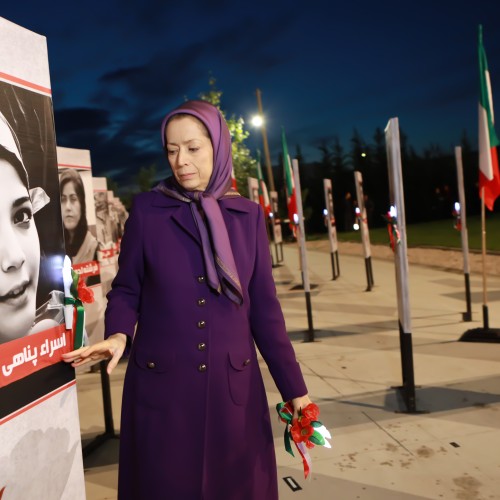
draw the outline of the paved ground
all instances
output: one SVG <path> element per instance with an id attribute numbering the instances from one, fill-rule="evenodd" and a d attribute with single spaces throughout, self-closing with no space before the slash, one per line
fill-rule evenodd
<path id="1" fill-rule="evenodd" d="M 461 314 L 465 309 L 462 274 L 410 264 L 410 287 L 417 407 L 422 413 L 408 414 L 394 386 L 401 384 L 401 362 L 397 324 L 394 265 L 390 260 L 373 260 L 374 288 L 367 292 L 363 257 L 354 255 L 340 255 L 341 278 L 332 282 L 329 254 L 317 250 L 308 252 L 311 281 L 316 286 L 312 292 L 313 317 L 316 341 L 308 344 L 302 341 L 307 324 L 304 293 L 293 288 L 300 283 L 297 246 L 285 246 L 285 264 L 274 270 L 286 322 L 312 398 L 320 406 L 321 418 L 333 433 L 332 450 L 312 449 L 313 467 L 312 479 L 304 481 L 300 461 L 286 454 L 282 441 L 282 423 L 274 422 L 281 499 L 389 500 L 444 499 L 475 500 L 500 499 L 500 344 L 460 342 L 460 337 L 466 330 L 482 326 L 480 275 L 472 274 L 473 322 L 463 323 Z M 110 439 L 85 459 L 87 498 L 93 500 L 116 499 L 117 457 L 118 439 Z M 100 377 L 97 373 L 78 374 L 80 414 L 83 438 L 89 438 L 103 431 Z M 498 276 L 488 278 L 490 326 L 500 328 L 500 280 Z M 115 427 L 118 431 L 121 387 L 126 364 L 121 363 L 111 377 Z M 271 410 L 280 399 L 266 366 L 262 365 Z M 293 492 L 282 478 L 291 476 L 302 490 Z"/>

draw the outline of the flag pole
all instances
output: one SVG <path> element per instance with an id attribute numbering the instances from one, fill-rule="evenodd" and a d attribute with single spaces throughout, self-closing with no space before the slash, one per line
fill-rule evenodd
<path id="1" fill-rule="evenodd" d="M 492 212 L 495 200 L 500 194 L 500 178 L 497 148 L 500 144 L 494 128 L 494 118 L 490 78 L 485 50 L 484 50 L 482 28 L 479 24 L 478 43 L 478 52 L 480 79 L 479 114 L 479 126 L 478 130 L 479 142 L 479 181 L 481 204 L 482 247 L 483 315 L 483 328 L 477 328 L 466 331 L 459 340 L 466 341 L 489 342 L 500 343 L 500 329 L 490 328 L 489 323 L 487 297 L 486 266 L 486 236 L 485 205 Z"/>
<path id="2" fill-rule="evenodd" d="M 487 302 L 487 286 L 486 263 L 486 229 L 485 212 L 484 189 L 484 185 L 481 189 L 481 219 L 482 233 L 481 237 L 482 243 L 482 261 L 483 303 L 482 307 L 483 315 L 483 327 L 468 330 L 460 337 L 459 341 L 476 342 L 481 342 L 500 343 L 500 329 L 496 328 L 490 328 L 489 323 L 489 314 Z"/>
<path id="3" fill-rule="evenodd" d="M 489 327 L 489 320 L 487 300 L 487 286 L 486 263 L 486 234 L 485 213 L 484 190 L 484 185 L 481 190 L 481 215 L 482 237 L 481 239 L 482 243 L 482 272 L 483 294 L 483 303 L 482 307 L 483 313 L 483 328 L 488 331 Z"/>

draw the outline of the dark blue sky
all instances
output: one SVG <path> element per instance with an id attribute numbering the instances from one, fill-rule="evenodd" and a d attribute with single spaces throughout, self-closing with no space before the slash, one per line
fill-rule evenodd
<path id="1" fill-rule="evenodd" d="M 485 45 L 491 72 L 494 102 L 500 102 L 500 2 L 496 0 L 344 1 L 289 1 L 163 0 L 88 0 L 84 2 L 11 2 L 0 9 L 0 16 L 47 37 L 58 143 L 63 146 L 90 149 L 95 175 L 110 175 L 124 185 L 139 168 L 155 162 L 166 172 L 158 129 L 163 115 L 186 97 L 195 98 L 207 88 L 210 72 L 217 80 L 217 86 L 223 91 L 222 106 L 225 111 L 249 119 L 257 110 L 255 88 L 261 88 L 273 164 L 278 162 L 280 125 L 285 126 L 291 153 L 299 143 L 307 161 L 319 159 L 318 143 L 338 135 L 346 150 L 355 127 L 369 144 L 376 127 L 384 128 L 389 118 L 397 116 L 409 142 L 419 152 L 433 142 L 451 151 L 466 130 L 472 143 L 476 144 L 478 88 L 477 25 L 483 23 Z M 252 150 L 261 147 L 261 134 L 248 125 L 252 133 L 248 143 Z"/>

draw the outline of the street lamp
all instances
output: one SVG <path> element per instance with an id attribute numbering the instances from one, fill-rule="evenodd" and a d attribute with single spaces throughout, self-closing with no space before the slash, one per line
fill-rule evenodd
<path id="1" fill-rule="evenodd" d="M 259 128 L 264 124 L 264 120 L 262 116 L 260 115 L 256 115 L 251 118 L 251 124 L 255 127 Z"/>

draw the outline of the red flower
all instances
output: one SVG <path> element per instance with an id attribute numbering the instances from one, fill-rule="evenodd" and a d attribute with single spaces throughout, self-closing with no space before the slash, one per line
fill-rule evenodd
<path id="1" fill-rule="evenodd" d="M 305 417 L 311 421 L 317 421 L 319 416 L 319 410 L 318 406 L 314 403 L 309 403 L 305 408 L 301 409 L 301 414 L 304 418 Z"/>
<path id="2" fill-rule="evenodd" d="M 299 417 L 299 421 L 301 426 L 303 427 L 307 426 L 311 424 L 311 419 L 306 416 L 302 415 L 300 416 Z"/>
<path id="3" fill-rule="evenodd" d="M 88 288 L 84 282 L 84 281 L 81 277 L 79 278 L 77 291 L 78 297 L 83 303 L 90 303 L 94 302 L 94 295 L 92 290 Z"/>
<path id="4" fill-rule="evenodd" d="M 295 419 L 292 426 L 290 431 L 292 438 L 296 442 L 301 442 L 308 441 L 310 436 L 314 433 L 313 427 L 309 425 L 305 426 L 301 426 L 298 420 Z"/>

